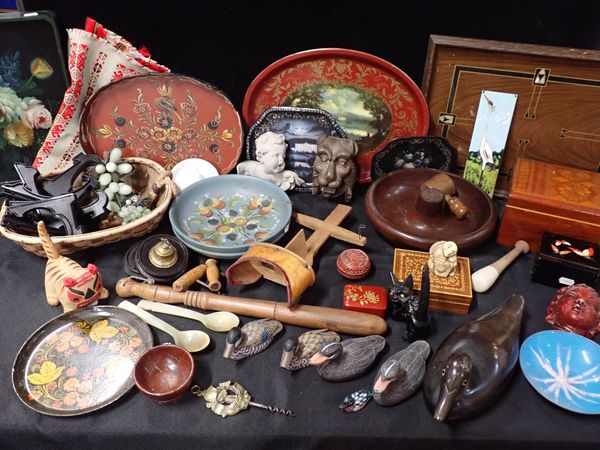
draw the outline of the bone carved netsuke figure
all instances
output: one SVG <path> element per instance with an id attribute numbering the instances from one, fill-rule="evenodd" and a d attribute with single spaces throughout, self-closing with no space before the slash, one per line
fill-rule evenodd
<path id="1" fill-rule="evenodd" d="M 443 277 L 453 276 L 456 272 L 457 262 L 457 253 L 458 249 L 456 244 L 451 241 L 437 241 L 430 247 L 428 264 L 429 268 L 436 276 Z"/>
<path id="2" fill-rule="evenodd" d="M 358 152 L 358 148 L 357 143 L 349 139 L 340 138 L 329 136 L 322 136 L 317 141 L 317 155 L 313 167 L 313 178 L 312 193 L 316 194 L 320 191 L 326 198 L 335 197 L 344 194 L 346 202 L 349 202 L 352 197 L 352 190 L 356 180 L 357 174 L 356 166 L 352 159 Z"/>
<path id="3" fill-rule="evenodd" d="M 283 134 L 277 134 L 269 131 L 259 136 L 255 141 L 256 151 L 256 161 L 245 161 L 237 165 L 237 173 L 243 175 L 248 175 L 258 177 L 272 182 L 284 190 L 291 190 L 306 183 L 296 173 L 290 170 L 284 170 L 285 164 L 286 145 Z"/>

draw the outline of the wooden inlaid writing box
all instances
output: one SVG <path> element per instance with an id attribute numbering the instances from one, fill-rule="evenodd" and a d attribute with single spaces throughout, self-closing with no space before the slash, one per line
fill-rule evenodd
<path id="1" fill-rule="evenodd" d="M 585 50 L 431 35 L 422 88 L 430 109 L 430 134 L 443 136 L 457 151 L 457 173 L 463 173 L 482 89 L 518 94 L 518 99 L 496 187 L 496 194 L 505 195 L 509 189 L 511 175 L 517 158 L 522 157 L 584 169 L 598 171 L 600 163 L 600 122 L 596 119 L 600 106 L 600 51 Z"/>
<path id="2" fill-rule="evenodd" d="M 461 314 L 467 314 L 472 300 L 471 276 L 469 259 L 465 257 L 458 257 L 456 275 L 445 278 L 437 276 L 430 270 L 430 294 L 429 309 Z M 413 277 L 413 288 L 416 293 L 420 292 L 423 264 L 429 260 L 429 253 L 402 249 L 395 249 L 393 267 L 393 273 L 401 282 L 411 273 Z"/>
<path id="3" fill-rule="evenodd" d="M 600 173 L 582 170 L 526 159 L 518 159 L 514 169 L 514 176 L 511 193 L 503 215 L 496 243 L 507 246 L 513 246 L 518 239 L 527 240 L 532 252 L 538 252 L 544 231 L 567 236 L 575 236 L 579 239 L 600 245 Z"/>

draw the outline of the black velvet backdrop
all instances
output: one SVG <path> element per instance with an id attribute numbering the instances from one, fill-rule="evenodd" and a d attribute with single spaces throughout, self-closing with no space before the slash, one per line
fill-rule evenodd
<path id="1" fill-rule="evenodd" d="M 293 52 L 320 47 L 342 47 L 368 52 L 388 60 L 403 70 L 420 86 L 430 33 L 436 34 L 584 48 L 600 48 L 600 3 L 593 1 L 452 1 L 302 0 L 233 1 L 229 0 L 171 1 L 113 0 L 90 1 L 44 0 L 24 0 L 27 10 L 47 9 L 56 11 L 59 28 L 83 27 L 86 16 L 93 17 L 108 28 L 122 35 L 138 46 L 145 45 L 156 59 L 176 72 L 191 75 L 214 84 L 226 93 L 240 109 L 246 89 L 256 75 L 274 61 Z"/>
<path id="2" fill-rule="evenodd" d="M 221 358 L 225 335 L 210 332 L 213 344 L 195 357 L 197 368 L 195 381 L 203 386 L 230 378 L 244 384 L 258 401 L 296 410 L 297 418 L 279 417 L 260 410 L 247 411 L 234 418 L 222 419 L 207 412 L 202 401 L 189 395 L 175 405 L 157 406 L 134 389 L 113 405 L 82 417 L 62 419 L 40 415 L 24 407 L 11 390 L 10 367 L 21 345 L 35 329 L 58 314 L 60 309 L 47 306 L 43 294 L 44 261 L 1 239 L 0 244 L 0 319 L 0 448 L 269 448 L 361 448 L 504 449 L 515 448 L 564 449 L 599 448 L 600 422 L 597 416 L 582 416 L 562 410 L 542 398 L 529 385 L 519 369 L 496 405 L 476 418 L 456 424 L 435 423 L 419 392 L 398 407 L 384 408 L 373 403 L 358 414 L 346 416 L 336 408 L 346 394 L 373 382 L 375 368 L 354 382 L 324 383 L 312 368 L 293 374 L 278 368 L 283 340 L 304 330 L 288 325 L 269 350 L 238 363 Z M 139 46 L 146 45 L 157 60 L 179 73 L 192 75 L 222 88 L 240 109 L 247 86 L 262 69 L 279 58 L 293 52 L 317 47 L 338 46 L 366 51 L 391 61 L 420 84 L 430 33 L 587 48 L 600 48 L 599 21 L 600 4 L 593 2 L 534 1 L 521 4 L 509 2 L 343 1 L 263 1 L 247 2 L 213 1 L 184 2 L 116 1 L 39 1 L 25 1 L 26 8 L 56 10 L 59 28 L 82 27 L 88 14 Z M 513 292 L 523 294 L 527 300 L 521 338 L 550 327 L 543 320 L 545 308 L 555 289 L 528 282 L 534 255 L 519 258 L 487 294 L 477 295 L 468 316 L 434 313 L 437 331 L 429 341 L 434 350 L 457 325 L 491 311 Z M 335 271 L 335 257 L 348 245 L 332 240 L 323 247 L 316 261 L 317 283 L 303 296 L 302 303 L 339 307 L 344 280 Z M 122 255 L 134 240 L 126 241 L 73 255 L 79 263 L 96 262 L 110 290 L 123 274 Z M 374 267 L 364 284 L 388 285 L 394 247 L 380 238 L 371 226 L 367 228 L 368 250 Z M 300 211 L 324 218 L 335 205 L 309 194 L 292 194 L 292 199 Z M 283 288 L 264 282 L 249 288 L 227 288 L 228 294 L 281 300 Z M 471 254 L 471 266 L 475 271 L 502 255 L 506 250 L 490 242 Z M 405 346 L 401 339 L 405 325 L 390 321 L 384 359 Z M 352 214 L 343 225 L 353 229 L 366 221 L 363 204 L 365 185 L 357 189 Z M 166 318 L 181 330 L 195 326 L 187 319 Z M 156 344 L 170 340 L 164 333 L 153 330 Z M 113 293 L 107 304 L 117 305 L 120 299 Z M 164 221 L 159 231 L 170 232 L 168 221 Z"/>

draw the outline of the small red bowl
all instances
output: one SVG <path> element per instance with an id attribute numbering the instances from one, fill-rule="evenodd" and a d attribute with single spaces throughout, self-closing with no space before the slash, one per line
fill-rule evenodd
<path id="1" fill-rule="evenodd" d="M 169 403 L 177 401 L 186 391 L 191 384 L 195 367 L 194 359 L 190 353 L 182 347 L 171 344 L 164 344 L 152 348 L 143 354 L 135 365 L 133 374 L 135 383 L 139 390 L 148 397 L 160 403 Z"/>

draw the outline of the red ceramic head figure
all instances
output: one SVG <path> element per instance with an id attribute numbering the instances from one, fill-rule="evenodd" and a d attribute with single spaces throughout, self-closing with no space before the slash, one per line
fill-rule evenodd
<path id="1" fill-rule="evenodd" d="M 556 328 L 575 333 L 592 339 L 600 330 L 600 297 L 594 289 L 584 284 L 583 283 L 559 289 L 548 306 L 547 310 L 546 321 L 551 324 Z"/>

